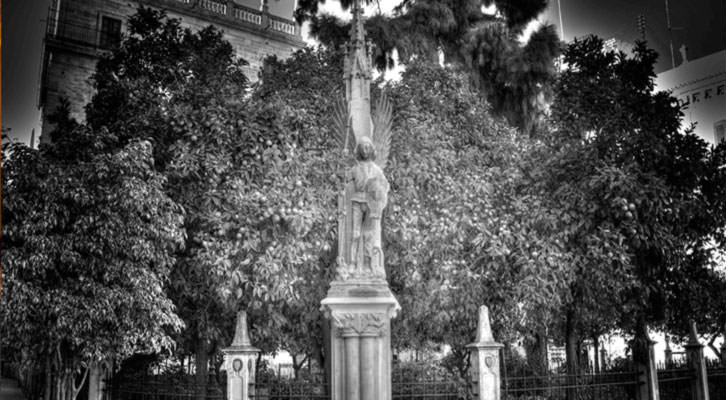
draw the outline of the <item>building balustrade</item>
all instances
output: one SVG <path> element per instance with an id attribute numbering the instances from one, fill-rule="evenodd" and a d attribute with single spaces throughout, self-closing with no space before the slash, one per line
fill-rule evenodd
<path id="1" fill-rule="evenodd" d="M 202 8 L 203 8 L 214 13 L 225 15 L 227 14 L 227 5 L 228 4 L 212 0 L 202 0 L 201 3 Z"/>
<path id="2" fill-rule="evenodd" d="M 244 7 L 240 6 L 236 6 L 234 12 L 234 18 L 250 23 L 258 25 L 262 25 L 262 12 L 254 10 Z"/>
<path id="3" fill-rule="evenodd" d="M 284 33 L 291 35 L 296 35 L 296 26 L 293 22 L 282 19 L 279 19 L 275 17 L 270 17 L 270 26 L 272 30 Z"/>

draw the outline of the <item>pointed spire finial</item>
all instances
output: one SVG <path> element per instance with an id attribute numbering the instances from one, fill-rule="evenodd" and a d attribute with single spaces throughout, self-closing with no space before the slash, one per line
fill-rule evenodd
<path id="1" fill-rule="evenodd" d="M 363 8 L 360 0 L 353 0 L 352 7 L 353 19 L 351 23 L 350 40 L 345 44 L 344 78 L 346 89 L 346 98 L 350 120 L 348 127 L 353 133 L 357 141 L 363 137 L 370 137 L 372 130 L 370 107 L 370 84 L 372 77 L 372 48 L 370 44 L 366 43 L 363 16 Z"/>
<path id="2" fill-rule="evenodd" d="M 246 311 L 243 310 L 238 312 L 237 316 L 237 320 L 234 339 L 231 346 L 236 347 L 251 346 L 251 342 L 249 336 L 246 315 Z"/>
<path id="3" fill-rule="evenodd" d="M 354 46 L 356 42 L 364 43 L 365 39 L 365 32 L 363 24 L 363 8 L 359 0 L 354 0 L 352 10 L 353 17 L 351 25 L 351 40 L 354 44 Z"/>
<path id="4" fill-rule="evenodd" d="M 477 333 L 476 342 L 493 342 L 494 340 L 491 329 L 488 307 L 482 304 L 479 309 L 479 315 L 478 328 Z"/>

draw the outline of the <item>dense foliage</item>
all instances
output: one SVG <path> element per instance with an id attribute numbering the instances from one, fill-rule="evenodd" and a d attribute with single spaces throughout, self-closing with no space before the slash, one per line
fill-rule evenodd
<path id="1" fill-rule="evenodd" d="M 552 110 L 553 129 L 543 165 L 544 173 L 536 190 L 547 192 L 553 208 L 561 209 L 572 216 L 563 229 L 567 236 L 565 247 L 578 261 L 572 266 L 576 277 L 570 289 L 571 299 L 563 313 L 568 346 L 571 351 L 576 337 L 596 337 L 617 327 L 638 336 L 644 332 L 646 324 L 661 326 L 671 314 L 681 320 L 668 328 L 684 333 L 688 318 L 699 318 L 684 308 L 697 287 L 723 287 L 726 277 L 715 269 L 713 264 L 724 242 L 726 180 L 722 145 L 714 149 L 692 133 L 679 133 L 682 115 L 675 99 L 665 92 L 655 92 L 653 67 L 657 54 L 642 43 L 636 44 L 633 56 L 603 51 L 603 41 L 593 36 L 572 42 L 565 53 L 564 62 L 568 67 L 559 78 Z M 715 290 L 698 293 L 699 302 L 712 304 L 724 300 Z M 710 325 L 724 318 L 709 312 Z M 704 277 L 715 281 L 704 286 Z"/>
<path id="2" fill-rule="evenodd" d="M 537 27 L 528 39 L 522 43 L 522 32 L 547 6 L 547 0 L 528 1 L 500 0 L 403 0 L 396 8 L 392 16 L 377 14 L 366 19 L 366 31 L 377 48 L 376 63 L 381 69 L 392 65 L 394 50 L 403 64 L 417 58 L 423 58 L 437 62 L 442 51 L 447 62 L 464 67 L 479 88 L 479 92 L 491 106 L 495 115 L 503 116 L 514 126 L 518 127 L 526 134 L 533 134 L 542 122 L 551 82 L 555 72 L 554 63 L 560 52 L 559 39 L 552 24 Z M 346 40 L 349 25 L 330 15 L 317 15 L 319 0 L 298 1 L 297 16 L 299 20 L 311 20 L 311 34 L 326 45 L 337 48 Z M 494 15 L 484 14 L 482 8 L 495 5 L 496 11 Z M 343 7 L 348 8 L 352 1 L 341 1 Z"/>
<path id="3" fill-rule="evenodd" d="M 293 324 L 286 318 L 301 315 L 294 306 L 300 285 L 317 272 L 316 255 L 324 248 L 323 241 L 332 224 L 327 211 L 334 201 L 331 172 L 337 158 L 308 146 L 299 128 L 286 125 L 287 120 L 302 112 L 271 99 L 250 98 L 241 68 L 243 61 L 236 59 L 231 45 L 223 39 L 221 32 L 211 27 L 198 32 L 182 29 L 177 20 L 168 19 L 160 12 L 142 8 L 129 22 L 129 36 L 112 56 L 100 62 L 95 78 L 97 93 L 87 108 L 89 124 L 118 132 L 119 143 L 141 137 L 155 143 L 156 168 L 168 179 L 164 190 L 185 209 L 186 246 L 173 268 L 169 293 L 188 326 L 180 340 L 183 345 L 181 355 L 194 353 L 197 364 L 197 375 L 201 383 L 205 382 L 208 357 L 230 342 L 235 310 L 245 307 L 252 320 L 252 333 L 258 345 L 269 352 L 280 348 L 286 327 Z"/>
<path id="4" fill-rule="evenodd" d="M 88 156 L 78 153 L 74 155 L 73 148 L 100 147 L 109 135 L 107 131 L 96 131 L 77 126 L 69 135 L 37 151 L 15 142 L 3 142 L 2 206 L 3 222 L 2 243 L 3 291 L 0 303 L 0 345 L 22 355 L 23 372 L 44 365 L 48 383 L 53 385 L 52 398 L 73 400 L 83 385 L 91 365 L 123 358 L 138 352 L 159 352 L 173 348 L 174 343 L 170 334 L 184 327 L 164 291 L 174 260 L 175 250 L 183 246 L 183 210 L 164 193 L 165 178 L 154 171 L 151 143 L 143 141 L 132 141 L 115 153 L 104 153 Z"/>
<path id="5" fill-rule="evenodd" d="M 391 186 L 391 194 L 383 223 L 387 273 L 391 286 L 403 308 L 400 321 L 394 321 L 393 334 L 394 345 L 398 350 L 424 348 L 431 342 L 444 342 L 453 345 L 456 355 L 451 367 L 462 373 L 467 370 L 465 345 L 473 339 L 478 305 L 489 304 L 496 316 L 495 327 L 511 338 L 522 322 L 537 320 L 541 310 L 554 306 L 566 286 L 568 277 L 566 255 L 559 251 L 558 237 L 549 229 L 559 216 L 543 207 L 534 196 L 522 197 L 521 187 L 526 170 L 533 167 L 525 158 L 533 143 L 517 137 L 516 131 L 491 116 L 464 74 L 423 60 L 410 63 L 400 82 L 378 82 L 373 89 L 374 100 L 385 93 L 393 103 L 395 114 L 391 154 L 386 170 Z M 301 51 L 288 60 L 268 62 L 263 82 L 256 95 L 267 102 L 277 99 L 296 111 L 284 125 L 300 129 L 309 146 L 320 146 L 329 156 L 341 151 L 330 142 L 334 137 L 331 109 L 340 96 L 340 54 L 320 49 Z M 316 298 L 308 298 L 307 312 L 314 314 L 328 281 L 318 279 L 310 293 L 317 293 Z M 330 270 L 333 257 L 322 257 L 322 266 Z"/>

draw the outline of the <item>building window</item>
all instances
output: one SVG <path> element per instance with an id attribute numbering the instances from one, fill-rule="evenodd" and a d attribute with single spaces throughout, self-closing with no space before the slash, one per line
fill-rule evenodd
<path id="1" fill-rule="evenodd" d="M 718 144 L 725 139 L 726 139 L 726 120 L 720 120 L 714 124 L 714 128 L 715 140 L 716 144 Z"/>
<path id="2" fill-rule="evenodd" d="M 101 18 L 101 24 L 99 46 L 103 49 L 111 49 L 116 47 L 120 44 L 121 38 L 121 20 L 114 18 L 103 16 Z"/>

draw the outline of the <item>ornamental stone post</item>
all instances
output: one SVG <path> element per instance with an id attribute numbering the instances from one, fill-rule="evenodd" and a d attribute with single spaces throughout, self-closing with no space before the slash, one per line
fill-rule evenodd
<path id="1" fill-rule="evenodd" d="M 234 339 L 231 346 L 222 350 L 224 357 L 223 366 L 227 373 L 227 400 L 249 400 L 254 394 L 255 372 L 256 357 L 260 350 L 252 346 L 250 342 L 245 311 L 239 311 L 237 315 L 237 319 Z"/>
<path id="2" fill-rule="evenodd" d="M 637 370 L 640 374 L 642 380 L 636 393 L 637 400 L 660 400 L 658 376 L 655 360 L 654 346 L 656 342 L 651 339 L 647 331 L 647 327 L 644 326 L 640 334 L 636 334 L 636 338 L 633 343 L 634 351 L 634 361 L 636 362 Z M 636 351 L 639 355 L 636 357 Z"/>
<path id="3" fill-rule="evenodd" d="M 390 321 L 401 307 L 391 293 L 385 281 L 336 281 L 332 282 L 328 295 L 321 303 L 321 310 L 330 322 L 331 336 L 331 374 L 330 379 L 332 400 L 391 400 L 391 364 L 392 358 L 390 340 Z"/>
<path id="4" fill-rule="evenodd" d="M 475 392 L 480 400 L 497 400 L 501 399 L 501 382 L 500 361 L 499 352 L 504 345 L 495 341 L 492 334 L 488 310 L 487 306 L 482 305 L 479 309 L 479 316 L 476 341 L 466 346 L 471 350 L 471 374 Z"/>
<path id="5" fill-rule="evenodd" d="M 690 367 L 693 372 L 693 377 L 691 383 L 692 400 L 709 400 L 708 378 L 703 349 L 704 346 L 699 342 L 697 335 L 695 322 L 691 321 L 691 327 L 688 344 L 684 346 L 686 350 L 688 362 Z"/>
<path id="6" fill-rule="evenodd" d="M 666 345 L 664 353 L 665 355 L 665 364 L 666 368 L 670 368 L 672 366 L 673 362 L 673 354 L 672 350 L 670 346 L 670 342 L 669 337 L 667 333 L 665 333 L 665 345 Z"/>

